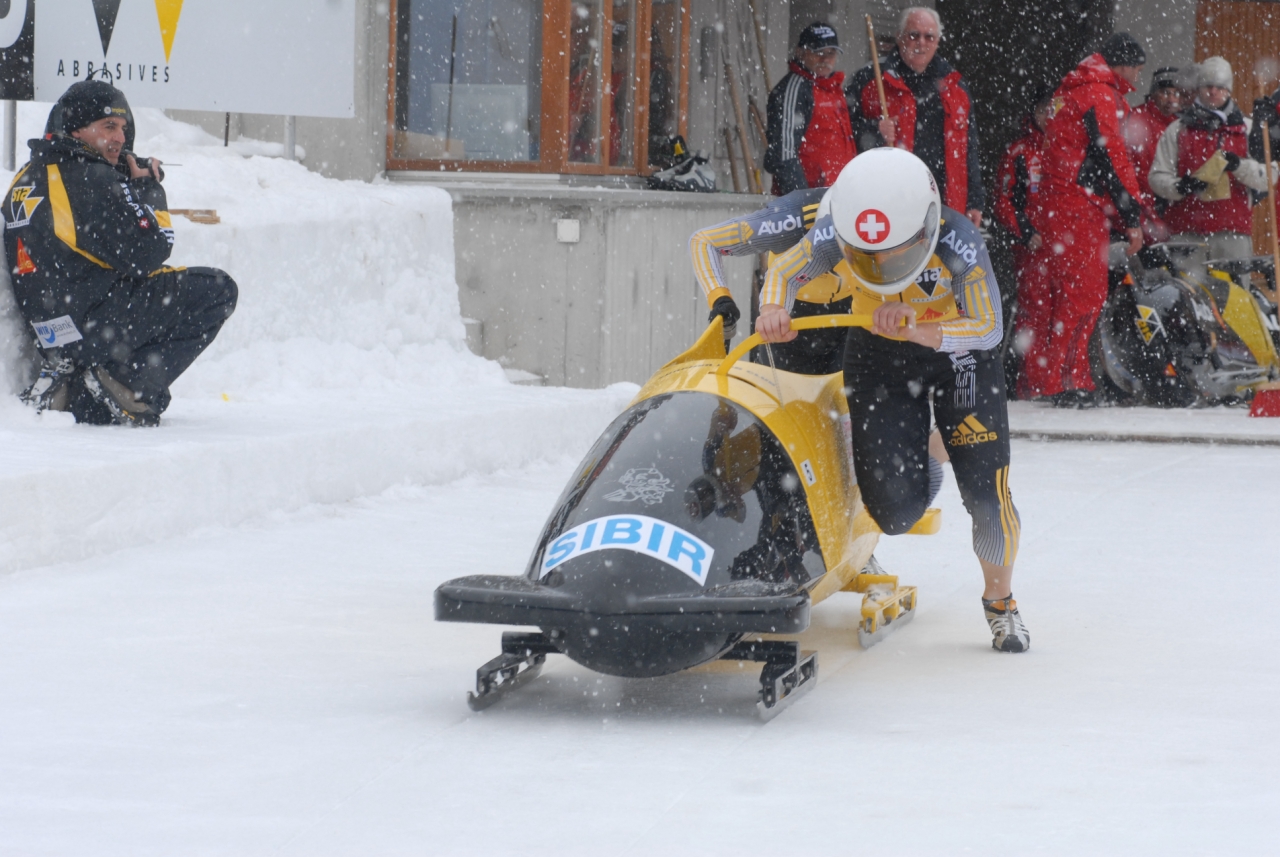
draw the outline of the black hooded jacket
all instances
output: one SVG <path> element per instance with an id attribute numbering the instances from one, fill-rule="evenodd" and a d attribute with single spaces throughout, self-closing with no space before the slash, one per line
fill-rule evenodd
<path id="1" fill-rule="evenodd" d="M 113 287 L 125 281 L 144 279 L 161 268 L 171 253 L 173 236 L 164 188 L 153 177 L 130 178 L 93 149 L 66 135 L 29 141 L 31 160 L 16 175 L 6 196 L 4 243 L 15 295 L 24 318 L 31 323 L 69 316 L 79 329 L 89 311 L 102 301 Z"/>

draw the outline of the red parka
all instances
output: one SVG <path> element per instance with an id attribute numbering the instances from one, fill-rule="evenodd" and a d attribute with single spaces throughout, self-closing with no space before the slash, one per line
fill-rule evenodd
<path id="1" fill-rule="evenodd" d="M 943 110 L 943 140 L 945 155 L 945 205 L 963 212 L 984 207 L 981 190 L 971 188 L 971 148 L 973 128 L 971 99 L 959 73 L 936 58 L 940 73 L 936 83 Z M 889 115 L 897 127 L 895 146 L 914 153 L 917 104 L 915 96 L 897 71 L 900 60 L 895 55 L 886 65 L 882 76 Z M 850 88 L 851 107 L 858 116 L 879 118 L 881 111 L 878 89 L 869 70 L 855 75 Z"/>
<path id="2" fill-rule="evenodd" d="M 1139 202 L 1141 191 L 1121 130 L 1121 124 L 1130 111 L 1123 97 L 1134 88 L 1114 73 L 1099 53 L 1086 58 L 1066 76 L 1054 94 L 1054 113 L 1047 126 L 1044 173 L 1044 193 L 1050 198 L 1057 196 L 1071 197 L 1105 208 L 1109 198 L 1124 227 L 1139 227 L 1141 215 Z"/>
<path id="3" fill-rule="evenodd" d="M 1043 177 L 1043 167 L 1045 135 L 1031 120 L 1024 122 L 1024 134 L 1012 143 L 1004 154 L 997 173 L 994 215 L 998 222 L 1025 243 L 1035 231 L 1028 213 L 1040 191 Z"/>
<path id="4" fill-rule="evenodd" d="M 1235 154 L 1243 160 L 1248 158 L 1247 129 L 1240 111 L 1233 106 L 1226 123 L 1221 122 L 1212 111 L 1194 108 L 1184 113 L 1177 139 L 1177 175 L 1182 176 L 1194 173 L 1219 150 Z M 1252 203 L 1249 189 L 1232 175 L 1230 179 L 1231 195 L 1225 199 L 1205 202 L 1195 194 L 1189 194 L 1169 205 L 1165 217 L 1171 231 L 1207 235 L 1226 230 L 1249 235 L 1252 231 Z"/>
<path id="5" fill-rule="evenodd" d="M 1177 117 L 1163 115 L 1152 100 L 1148 99 L 1130 113 L 1123 125 L 1123 131 L 1140 189 L 1143 195 L 1143 203 L 1150 207 L 1154 206 L 1156 199 L 1149 182 L 1149 173 L 1155 157 L 1157 144 L 1163 132 Z"/>
<path id="6" fill-rule="evenodd" d="M 773 194 L 781 196 L 799 188 L 831 186 L 844 166 L 856 155 L 848 108 L 843 93 L 844 73 L 837 72 L 825 78 L 817 78 L 800 64 L 793 61 L 788 74 L 775 86 L 768 99 L 767 147 L 763 166 L 773 175 Z"/>

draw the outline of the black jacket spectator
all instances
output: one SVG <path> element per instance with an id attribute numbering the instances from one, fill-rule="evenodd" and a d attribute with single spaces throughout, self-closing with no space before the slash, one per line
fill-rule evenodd
<path id="1" fill-rule="evenodd" d="M 882 67 L 890 117 L 897 121 L 898 133 L 895 145 L 911 151 L 929 167 L 938 183 L 940 193 L 946 205 L 961 211 L 985 209 L 985 196 L 979 162 L 979 140 L 969 92 L 959 73 L 939 56 L 935 56 L 920 74 L 913 71 L 896 50 L 885 57 Z M 877 129 L 881 114 L 873 67 L 870 63 L 853 75 L 846 90 L 853 131 L 859 152 L 887 144 Z M 962 183 L 963 187 L 950 187 Z"/>
<path id="2" fill-rule="evenodd" d="M 797 63 L 791 62 L 789 73 L 771 91 L 768 102 L 768 145 L 763 166 L 773 175 L 773 194 L 784 195 L 798 189 L 829 186 L 855 153 L 847 109 L 842 92 L 844 74 L 839 72 L 819 80 Z"/>

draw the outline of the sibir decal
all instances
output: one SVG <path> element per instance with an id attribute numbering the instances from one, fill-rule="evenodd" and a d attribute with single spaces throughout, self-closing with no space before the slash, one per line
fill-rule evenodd
<path id="1" fill-rule="evenodd" d="M 646 555 L 677 569 L 701 585 L 705 585 L 715 552 L 712 546 L 691 533 L 668 522 L 642 515 L 624 515 L 605 516 L 583 523 L 563 533 L 548 546 L 542 569 L 543 573 L 550 571 L 572 558 L 600 550 L 617 549 Z"/>

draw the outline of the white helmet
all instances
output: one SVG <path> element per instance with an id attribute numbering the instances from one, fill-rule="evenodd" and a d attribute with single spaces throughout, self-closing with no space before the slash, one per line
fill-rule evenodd
<path id="1" fill-rule="evenodd" d="M 845 166 L 823 200 L 818 216 L 829 211 L 832 217 L 837 239 L 856 277 L 866 288 L 884 295 L 895 295 L 906 289 L 924 270 L 937 244 L 941 211 L 941 202 L 936 183 L 929 169 L 919 158 L 905 150 L 884 147 L 872 149 L 857 156 Z"/>

